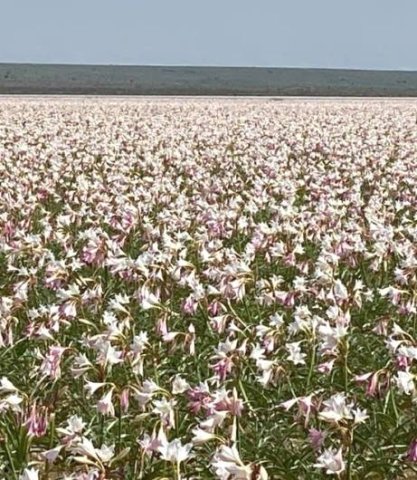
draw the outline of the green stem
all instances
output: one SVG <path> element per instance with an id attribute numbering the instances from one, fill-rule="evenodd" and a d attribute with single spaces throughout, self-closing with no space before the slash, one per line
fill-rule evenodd
<path id="1" fill-rule="evenodd" d="M 350 435 L 350 442 L 348 452 L 347 464 L 346 471 L 346 478 L 347 480 L 351 480 L 352 476 L 351 468 L 352 460 L 352 455 L 353 435 L 353 428 Z"/>
<path id="2" fill-rule="evenodd" d="M 348 386 L 349 380 L 348 375 L 349 371 L 348 366 L 348 360 L 349 344 L 347 340 L 346 341 L 345 346 L 344 365 L 344 381 L 345 395 L 347 395 L 348 391 Z"/>
<path id="3" fill-rule="evenodd" d="M 314 370 L 316 353 L 316 345 L 314 340 L 313 338 L 312 352 L 311 350 L 310 366 L 307 381 L 307 392 L 308 394 L 311 382 L 311 381 Z"/>
<path id="4" fill-rule="evenodd" d="M 12 470 L 14 479 L 17 480 L 18 477 L 17 474 L 14 464 L 13 459 L 8 443 L 8 438 L 5 438 L 5 442 L 4 443 L 6 452 L 10 466 Z"/>
<path id="5" fill-rule="evenodd" d="M 398 428 L 399 416 L 399 415 L 395 399 L 394 395 L 395 395 L 393 390 L 390 388 L 389 392 L 394 413 L 396 420 L 396 425 Z"/>
<path id="6" fill-rule="evenodd" d="M 240 378 L 239 377 L 238 383 L 240 390 L 241 391 L 244 398 L 245 402 L 250 410 L 252 410 L 252 407 L 249 401 L 246 391 L 242 382 Z"/>
<path id="7" fill-rule="evenodd" d="M 100 425 L 100 430 L 99 437 L 100 447 L 102 446 L 104 439 L 104 415 L 100 414 L 99 413 L 100 417 L 100 421 L 99 419 Z"/>
<path id="8" fill-rule="evenodd" d="M 177 480 L 181 480 L 180 463 L 178 462 L 176 463 L 175 474 L 175 479 Z"/>
<path id="9" fill-rule="evenodd" d="M 118 417 L 118 449 L 120 452 L 121 448 L 121 440 L 122 422 L 122 415 L 121 406 L 119 406 Z"/>

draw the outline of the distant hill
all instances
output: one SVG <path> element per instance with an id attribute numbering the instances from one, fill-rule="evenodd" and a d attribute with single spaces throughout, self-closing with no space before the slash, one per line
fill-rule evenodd
<path id="1" fill-rule="evenodd" d="M 343 96 L 412 97 L 417 96 L 417 72 L 376 71 L 327 69 L 269 68 L 235 67 L 179 67 L 157 66 L 105 66 L 18 64 L 0 64 L 0 94 L 73 94 L 106 95 L 219 95 L 236 96 L 240 95 L 271 96 Z"/>

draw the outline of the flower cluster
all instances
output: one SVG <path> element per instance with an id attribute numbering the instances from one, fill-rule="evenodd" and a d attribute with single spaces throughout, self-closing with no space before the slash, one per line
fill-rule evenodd
<path id="1" fill-rule="evenodd" d="M 0 118 L 0 477 L 18 480 L 193 479 L 248 480 L 318 478 L 410 478 L 417 462 L 417 430 L 415 419 L 417 396 L 417 135 L 415 103 L 408 101 L 334 101 L 86 99 L 1 99 Z"/>

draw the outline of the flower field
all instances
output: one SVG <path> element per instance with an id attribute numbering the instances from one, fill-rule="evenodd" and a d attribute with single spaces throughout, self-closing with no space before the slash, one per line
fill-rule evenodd
<path id="1" fill-rule="evenodd" d="M 325 101 L 93 99 L 1 99 L 0 104 L 0 477 L 7 480 L 204 479 L 236 480 L 385 479 L 417 478 L 417 167 L 417 103 L 412 101 Z"/>

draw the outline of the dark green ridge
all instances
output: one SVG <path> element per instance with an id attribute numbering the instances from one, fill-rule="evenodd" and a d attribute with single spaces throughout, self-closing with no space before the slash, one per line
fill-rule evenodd
<path id="1" fill-rule="evenodd" d="M 412 97 L 417 96 L 417 72 L 401 71 L 380 71 L 325 69 L 229 67 L 133 66 L 56 65 L 38 64 L 22 64 L 2 63 L 0 67 L 0 94 L 91 95 L 136 95 L 257 96 L 303 96 Z"/>

